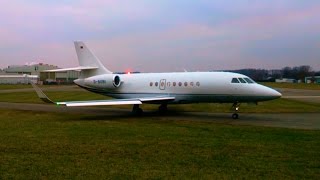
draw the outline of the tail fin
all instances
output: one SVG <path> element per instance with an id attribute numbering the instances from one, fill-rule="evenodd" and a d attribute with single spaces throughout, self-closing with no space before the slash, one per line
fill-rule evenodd
<path id="1" fill-rule="evenodd" d="M 100 61 L 86 46 L 83 42 L 79 41 L 75 41 L 74 43 L 78 59 L 80 67 L 97 67 L 96 69 L 92 69 L 82 70 L 81 77 L 83 78 L 96 75 L 105 74 L 111 74 L 112 72 L 104 67 L 104 66 Z"/>

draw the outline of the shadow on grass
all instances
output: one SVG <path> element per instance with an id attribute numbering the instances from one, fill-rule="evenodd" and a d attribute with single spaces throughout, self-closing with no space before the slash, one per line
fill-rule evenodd
<path id="1" fill-rule="evenodd" d="M 100 115 L 85 115 L 80 117 L 79 120 L 83 121 L 87 120 L 89 121 L 93 120 L 104 121 L 116 121 L 139 120 L 150 120 L 154 121 L 161 120 L 198 120 L 203 121 L 201 120 L 210 121 L 218 121 L 216 122 L 223 121 L 223 122 L 230 121 L 234 121 L 231 117 L 231 113 L 217 113 L 195 112 L 184 112 L 179 110 L 171 109 L 167 111 L 167 112 L 163 114 L 158 112 L 159 111 L 146 111 L 141 115 L 139 116 L 134 114 L 129 110 L 118 109 L 114 109 L 110 110 L 103 110 L 104 114 L 98 113 Z"/>

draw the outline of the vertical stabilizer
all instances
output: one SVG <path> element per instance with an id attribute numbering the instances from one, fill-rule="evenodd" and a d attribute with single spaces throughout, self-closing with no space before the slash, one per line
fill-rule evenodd
<path id="1" fill-rule="evenodd" d="M 97 69 L 87 70 L 82 70 L 81 77 L 82 75 L 82 78 L 96 75 L 107 74 L 111 74 L 112 72 L 105 68 L 103 64 L 100 61 L 87 47 L 83 42 L 79 41 L 75 41 L 74 43 L 78 59 L 79 63 L 80 66 L 87 67 L 97 67 Z"/>

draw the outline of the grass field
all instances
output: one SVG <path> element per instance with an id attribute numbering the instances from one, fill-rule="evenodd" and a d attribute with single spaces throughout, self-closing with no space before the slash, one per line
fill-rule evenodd
<path id="1" fill-rule="evenodd" d="M 109 117 L 90 115 L 9 110 L 0 109 L 0 179 L 121 179 L 151 179 L 167 178 L 188 179 L 280 179 L 320 179 L 320 131 L 250 126 L 230 125 L 212 121 L 176 119 L 171 121 L 164 116 L 156 117 Z M 319 104 L 308 103 L 285 99 L 260 103 L 259 106 L 243 104 L 240 112 L 320 112 Z M 56 101 L 102 99 L 106 97 L 83 91 L 46 91 L 47 96 Z M 230 104 L 192 104 L 188 105 L 173 105 L 168 108 L 185 111 L 230 112 Z M 11 102 L 32 103 L 43 103 L 37 96 L 35 92 L 1 92 L 0 101 Z M 156 109 L 157 106 L 143 104 L 142 109 Z M 4 88 L 0 85 L 0 89 L 15 89 L 14 86 Z M 120 106 L 129 110 L 132 106 Z M 17 86 L 18 90 L 25 87 Z"/>
<path id="2" fill-rule="evenodd" d="M 32 88 L 32 86 L 30 85 L 23 85 L 25 84 L 17 85 L 1 84 L 0 86 L 0 90 L 15 89 L 21 89 L 28 88 Z"/>
<path id="3" fill-rule="evenodd" d="M 156 178 L 199 179 L 241 179 L 245 178 L 255 179 L 259 178 L 278 179 L 320 179 L 320 131 L 293 130 L 289 129 L 256 127 L 252 126 L 236 126 L 204 121 L 168 120 L 164 117 L 118 118 L 107 119 L 102 116 L 74 115 L 64 114 L 6 110 L 0 110 L 0 179 L 103 179 L 114 178 L 118 179 L 137 178 L 142 179 Z"/>

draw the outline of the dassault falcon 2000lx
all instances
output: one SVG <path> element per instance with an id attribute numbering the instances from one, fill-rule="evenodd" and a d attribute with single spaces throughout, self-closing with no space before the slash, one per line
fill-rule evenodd
<path id="1" fill-rule="evenodd" d="M 86 46 L 83 42 L 74 42 L 75 47 L 80 67 L 62 69 L 48 70 L 45 72 L 61 72 L 71 70 L 76 70 L 81 71 L 80 78 L 73 82 L 80 87 L 92 92 L 115 98 L 110 100 L 73 101 L 67 102 L 55 102 L 56 104 L 70 107 L 81 106 L 129 105 L 133 105 L 132 112 L 138 115 L 142 114 L 143 110 L 138 106 L 144 103 L 155 104 L 159 104 L 159 112 L 166 112 L 168 104 L 206 103 L 233 103 L 232 108 L 234 112 L 231 117 L 237 120 L 239 107 L 241 103 L 257 103 L 261 101 L 273 100 L 281 97 L 280 93 L 272 89 L 256 83 L 248 77 L 242 74 L 227 72 L 183 72 L 161 73 L 114 73 L 104 67 L 104 66 Z M 36 90 L 38 95 L 43 101 L 53 103 L 38 87 L 33 84 Z"/>

